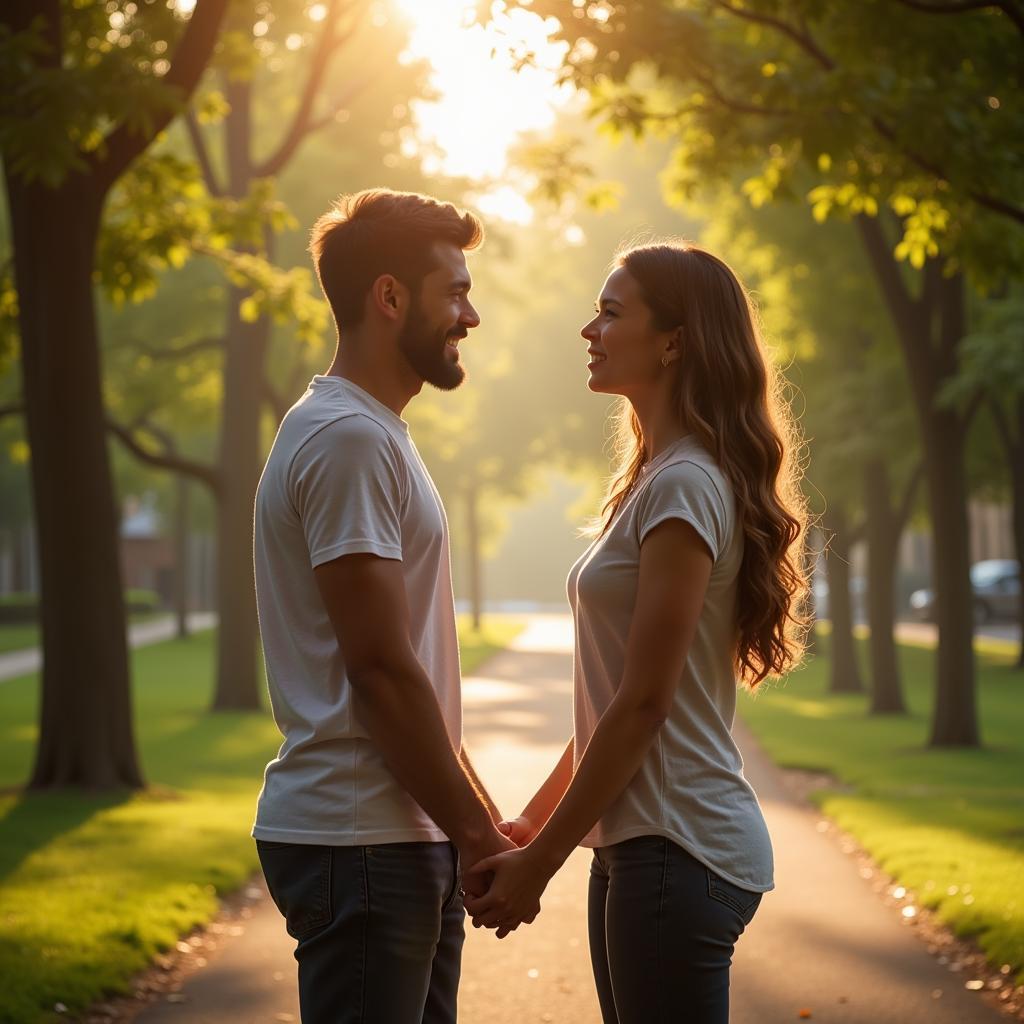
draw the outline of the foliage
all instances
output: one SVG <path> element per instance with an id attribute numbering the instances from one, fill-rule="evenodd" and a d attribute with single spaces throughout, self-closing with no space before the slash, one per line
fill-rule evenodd
<path id="1" fill-rule="evenodd" d="M 1024 168 L 1016 157 L 1024 130 L 1024 96 L 1019 59 L 1021 29 L 998 4 L 954 16 L 921 12 L 908 4 L 874 0 L 854 5 L 816 0 L 648 0 L 627 4 L 534 0 L 532 10 L 561 19 L 564 37 L 571 45 L 566 73 L 591 95 L 593 116 L 611 131 L 674 138 L 675 147 L 668 174 L 675 199 L 686 202 L 708 183 L 727 181 L 737 168 L 753 168 L 741 188 L 755 206 L 787 197 L 804 197 L 818 219 L 891 210 L 904 225 L 897 256 L 919 267 L 929 254 L 948 253 L 985 283 L 1001 280 L 1008 269 L 1023 266 Z"/>
<path id="2" fill-rule="evenodd" d="M 722 188 L 712 191 L 697 207 L 707 218 L 701 241 L 729 262 L 745 282 L 755 300 L 768 347 L 791 383 L 790 397 L 810 452 L 806 484 L 812 508 L 820 512 L 831 502 L 842 502 L 851 512 L 860 506 L 863 466 L 872 456 L 885 459 L 897 480 L 906 479 L 920 456 L 905 377 L 891 328 L 858 241 L 850 226 L 840 223 L 816 224 L 805 210 L 773 205 L 753 207 L 734 189 Z"/>
<path id="3" fill-rule="evenodd" d="M 61 6 L 60 38 L 63 51 L 60 67 L 46 66 L 52 49 L 44 17 L 40 14 L 24 32 L 14 32 L 6 25 L 0 25 L 0 145 L 10 172 L 56 188 L 70 171 L 86 171 L 92 156 L 103 155 L 110 126 L 123 126 L 148 134 L 153 131 L 154 115 L 176 109 L 180 98 L 161 80 L 170 68 L 169 58 L 187 20 L 174 4 L 113 0 L 112 4 L 65 1 Z"/>

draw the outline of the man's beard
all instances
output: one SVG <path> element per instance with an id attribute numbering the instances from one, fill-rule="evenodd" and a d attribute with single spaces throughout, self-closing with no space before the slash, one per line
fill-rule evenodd
<path id="1" fill-rule="evenodd" d="M 426 382 L 443 391 L 453 390 L 461 384 L 465 377 L 465 370 L 459 363 L 448 358 L 446 352 L 448 338 L 464 338 L 467 333 L 466 329 L 458 325 L 452 328 L 440 330 L 425 325 L 418 302 L 410 307 L 408 318 L 398 340 L 399 347 L 414 371 Z"/>

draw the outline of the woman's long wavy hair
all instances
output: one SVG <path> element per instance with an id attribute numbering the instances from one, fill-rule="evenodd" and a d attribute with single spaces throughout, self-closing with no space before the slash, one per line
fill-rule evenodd
<path id="1" fill-rule="evenodd" d="M 782 675 L 802 660 L 808 623 L 801 613 L 809 586 L 802 556 L 808 522 L 806 504 L 800 489 L 801 447 L 797 426 L 783 393 L 783 378 L 764 350 L 750 298 L 727 263 L 691 243 L 668 242 L 638 246 L 619 253 L 616 260 L 638 283 L 659 331 L 682 327 L 681 358 L 670 365 L 675 375 L 673 399 L 682 426 L 712 455 L 732 486 L 744 538 L 744 553 L 738 579 L 735 665 L 740 680 L 754 690 L 765 678 Z M 636 482 L 648 457 L 638 419 L 625 398 L 618 418 L 616 468 L 608 489 L 597 532 L 603 534 Z"/>

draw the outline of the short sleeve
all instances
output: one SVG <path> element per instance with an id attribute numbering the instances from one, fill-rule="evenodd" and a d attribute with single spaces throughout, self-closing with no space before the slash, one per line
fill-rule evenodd
<path id="1" fill-rule="evenodd" d="M 313 568 L 345 554 L 370 553 L 385 558 L 402 560 L 400 516 L 403 492 L 400 455 L 386 430 L 367 416 L 356 414 L 333 421 L 312 435 L 297 452 L 292 464 L 289 483 L 293 502 L 301 522 Z"/>
<path id="2" fill-rule="evenodd" d="M 648 484 L 638 503 L 637 524 L 638 539 L 640 544 L 654 527 L 669 519 L 680 519 L 691 525 L 708 547 L 715 563 L 726 547 L 729 535 L 729 517 L 723 496 L 712 476 L 696 462 L 680 461 L 669 465 L 658 471 Z"/>

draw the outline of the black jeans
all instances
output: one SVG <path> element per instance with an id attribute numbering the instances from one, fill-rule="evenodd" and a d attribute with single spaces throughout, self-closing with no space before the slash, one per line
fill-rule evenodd
<path id="1" fill-rule="evenodd" d="M 735 942 L 753 917 L 762 896 L 725 881 L 669 839 L 645 835 L 594 851 L 589 892 L 589 932 L 591 957 L 604 1024 L 729 1024 L 729 973 Z"/>
<path id="2" fill-rule="evenodd" d="M 272 898 L 285 919 L 288 932 L 295 939 L 302 1024 L 455 1024 L 465 914 L 459 890 L 458 857 L 451 843 L 399 843 L 371 846 L 333 847 L 257 841 L 258 853 Z"/>

